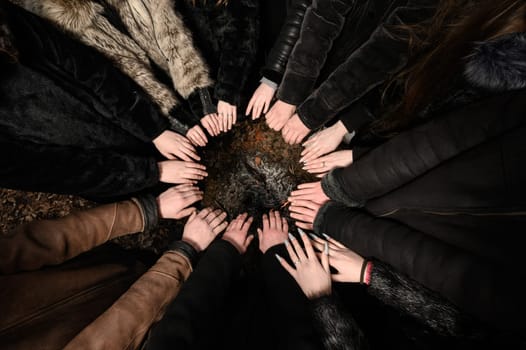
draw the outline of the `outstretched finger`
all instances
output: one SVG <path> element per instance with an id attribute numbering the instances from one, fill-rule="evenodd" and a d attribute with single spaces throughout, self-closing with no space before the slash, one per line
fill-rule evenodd
<path id="1" fill-rule="evenodd" d="M 245 115 L 248 116 L 254 107 L 256 98 L 256 96 L 254 93 L 251 98 L 245 111 Z M 254 117 L 254 111 L 252 114 L 252 119 L 256 119 Z"/>
<path id="2" fill-rule="evenodd" d="M 307 257 L 303 249 L 299 243 L 297 238 L 293 236 L 293 235 L 289 233 L 289 239 L 300 261 L 306 260 L 308 258 Z"/>
<path id="3" fill-rule="evenodd" d="M 328 235 L 324 233 L 323 232 L 323 237 L 330 243 L 336 246 L 337 247 L 347 249 L 347 247 L 338 241 Z"/>
<path id="4" fill-rule="evenodd" d="M 277 254 L 275 254 L 276 257 L 278 261 L 287 272 L 294 278 L 295 278 L 296 270 L 291 267 L 282 257 Z"/>
<path id="5" fill-rule="evenodd" d="M 306 256 L 310 259 L 315 258 L 315 253 L 310 241 L 310 240 L 305 232 L 300 228 L 298 228 L 298 231 L 302 240 L 306 254 Z"/>
<path id="6" fill-rule="evenodd" d="M 249 229 L 253 221 L 253 217 L 248 217 L 248 219 L 246 219 L 246 215 L 245 217 L 242 224 L 241 229 L 244 232 L 248 232 Z"/>
<path id="7" fill-rule="evenodd" d="M 225 230 L 228 225 L 228 222 L 226 221 L 224 221 L 219 225 L 212 229 L 213 232 L 216 236 L 224 230 Z"/>
<path id="8" fill-rule="evenodd" d="M 263 231 L 267 231 L 270 227 L 270 224 L 269 219 L 267 214 L 263 214 L 262 217 Z"/>

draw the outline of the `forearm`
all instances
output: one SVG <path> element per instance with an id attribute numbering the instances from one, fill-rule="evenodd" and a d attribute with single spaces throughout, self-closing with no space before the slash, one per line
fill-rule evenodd
<path id="1" fill-rule="evenodd" d="M 366 94 L 383 83 L 406 65 L 409 55 L 408 40 L 398 33 L 393 32 L 393 28 L 398 25 L 417 23 L 433 15 L 435 8 L 428 5 L 429 0 L 408 1 L 408 5 L 396 8 L 386 21 L 379 26 L 362 46 L 356 50 L 309 96 L 303 102 L 298 108 L 298 114 L 303 123 L 310 129 L 316 129 L 322 126 L 336 114 L 359 99 Z M 355 120 L 356 125 L 353 129 L 359 127 L 360 120 Z"/>
<path id="2" fill-rule="evenodd" d="M 18 271 L 35 270 L 47 265 L 57 265 L 78 255 L 104 243 L 113 238 L 132 233 L 140 232 L 155 226 L 157 222 L 157 213 L 155 199 L 151 197 L 145 197 L 101 206 L 83 211 L 74 212 L 62 218 L 51 220 L 40 220 L 21 225 L 0 238 L 0 273 L 13 273 Z"/>
<path id="3" fill-rule="evenodd" d="M 210 245 L 192 274 L 191 278 L 187 281 L 176 299 L 167 309 L 163 319 L 153 328 L 146 344 L 146 349 L 192 349 L 200 336 L 205 335 L 207 327 L 211 327 L 210 321 L 215 317 L 219 309 L 224 302 L 232 282 L 239 270 L 241 261 L 239 253 L 235 247 L 223 240 L 219 240 Z"/>
<path id="4" fill-rule="evenodd" d="M 138 349 L 151 325 L 160 320 L 166 308 L 176 297 L 183 284 L 191 274 L 192 267 L 188 258 L 181 251 L 168 251 L 158 260 L 156 264 L 135 282 L 126 293 L 121 296 L 113 305 L 80 333 L 67 345 L 64 349 L 101 349 L 105 348 L 122 349 Z"/>
<path id="5" fill-rule="evenodd" d="M 462 312 L 473 316 L 482 321 L 490 323 L 500 328 L 516 329 L 520 327 L 517 323 L 525 311 L 526 305 L 520 296 L 526 291 L 526 281 L 512 264 L 501 264 L 468 252 L 392 220 L 374 217 L 361 211 L 334 204 L 330 204 L 322 208 L 323 214 L 315 220 L 316 232 L 328 232 L 335 238 L 360 255 L 374 257 L 391 266 L 398 271 L 440 295 L 459 308 Z M 513 281 L 512 286 L 501 282 L 506 280 Z"/>
<path id="6" fill-rule="evenodd" d="M 354 206 L 392 191 L 415 179 L 443 163 L 483 143 L 491 140 L 524 124 L 523 111 L 526 106 L 525 93 L 519 91 L 490 98 L 449 113 L 441 118 L 434 119 L 423 125 L 400 134 L 370 151 L 348 167 L 334 170 L 322 179 L 322 188 L 331 199 Z"/>
<path id="7" fill-rule="evenodd" d="M 278 91 L 277 98 L 287 103 L 294 105 L 299 105 L 309 95 L 313 88 L 323 66 L 334 41 L 340 33 L 344 24 L 346 14 L 351 10 L 354 5 L 354 1 L 347 0 L 343 1 L 330 0 L 326 1 L 322 0 L 314 0 L 311 5 L 306 11 L 298 40 L 293 50 L 288 62 L 283 80 Z"/>
<path id="8" fill-rule="evenodd" d="M 316 331 L 319 335 L 326 350 L 364 350 L 369 348 L 368 343 L 363 333 L 352 316 L 346 312 L 335 296 L 331 295 L 312 300 L 310 302 L 310 309 Z"/>
<path id="9" fill-rule="evenodd" d="M 439 294 L 427 288 L 419 283 L 400 273 L 388 265 L 383 263 L 379 260 L 373 259 L 369 285 L 367 288 L 368 293 L 377 298 L 385 304 L 395 308 L 415 319 L 420 323 L 428 327 L 441 336 L 448 337 L 464 337 L 475 338 L 482 337 L 482 326 L 466 314 L 461 312 L 458 308 Z"/>
<path id="10" fill-rule="evenodd" d="M 305 13 L 308 7 L 311 3 L 311 0 L 295 0 L 287 11 L 287 16 L 276 41 L 271 50 L 266 61 L 266 65 L 262 70 L 262 75 L 276 84 L 279 85 L 282 79 L 288 61 L 292 51 L 299 37 Z"/>
<path id="11" fill-rule="evenodd" d="M 259 18 L 258 20 L 259 6 L 258 1 L 254 0 L 242 0 L 236 3 L 229 3 L 225 8 L 223 14 L 215 18 L 216 35 L 219 39 L 221 48 L 220 61 L 216 84 L 214 90 L 214 97 L 233 105 L 239 105 L 241 98 L 241 94 L 244 88 L 255 61 L 259 34 Z"/>
<path id="12" fill-rule="evenodd" d="M 159 183 L 159 172 L 157 162 L 152 156 L 151 158 L 103 151 L 87 151 L 79 152 L 79 148 L 67 147 L 39 146 L 32 144 L 4 141 L 0 141 L 0 165 L 0 182 L 3 187 L 32 191 L 72 194 L 94 198 L 112 198 L 138 192 Z"/>

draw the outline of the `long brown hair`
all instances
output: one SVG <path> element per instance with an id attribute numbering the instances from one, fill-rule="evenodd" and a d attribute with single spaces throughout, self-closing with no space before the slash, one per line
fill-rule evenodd
<path id="1" fill-rule="evenodd" d="M 405 69 L 400 72 L 393 80 L 401 82 L 404 93 L 402 99 L 395 112 L 384 118 L 378 125 L 380 130 L 391 130 L 407 126 L 417 115 L 421 111 L 435 99 L 443 97 L 454 78 L 461 74 L 466 59 L 477 42 L 489 40 L 504 34 L 526 30 L 526 1 L 519 0 L 443 0 L 432 19 L 426 22 L 410 26 L 398 26 L 396 30 L 403 33 L 408 41 L 411 59 Z"/>

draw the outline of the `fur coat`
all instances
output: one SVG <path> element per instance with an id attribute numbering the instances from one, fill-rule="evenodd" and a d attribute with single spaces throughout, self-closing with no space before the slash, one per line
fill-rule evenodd
<path id="1" fill-rule="evenodd" d="M 175 10 L 173 0 L 149 0 L 145 1 L 133 0 L 45 0 L 41 1 L 29 0 L 10 0 L 14 3 L 37 15 L 49 20 L 70 33 L 84 43 L 95 48 L 114 61 L 119 68 L 138 83 L 160 107 L 164 115 L 173 114 L 184 122 L 188 122 L 175 111 L 178 101 L 175 92 L 157 79 L 151 66 L 150 59 L 170 76 L 174 87 L 178 94 L 186 99 L 195 92 L 212 85 L 207 66 L 199 51 L 195 48 L 191 34 L 185 26 L 181 17 Z M 115 22 L 110 21 L 105 14 L 113 10 L 129 35 L 118 29 Z M 207 105 L 195 112 L 197 118 L 201 118 L 207 112 L 211 112 L 211 106 Z"/>
<path id="2" fill-rule="evenodd" d="M 201 51 L 210 68 L 211 76 L 215 78 L 215 83 L 212 94 L 215 100 L 221 100 L 239 107 L 246 100 L 245 92 L 249 78 L 252 74 L 257 53 L 259 34 L 259 0 L 231 0 L 225 5 L 217 5 L 215 0 L 177 0 L 177 10 L 184 19 L 186 26 L 191 30 L 196 47 Z"/>
<path id="3" fill-rule="evenodd" d="M 95 50 L 69 37 L 48 22 L 14 5 L 2 2 L 0 9 L 6 11 L 1 27 L 6 31 L 0 37 L 0 161 L 0 186 L 6 188 L 72 194 L 100 200 L 135 193 L 157 185 L 159 181 L 157 160 L 160 156 L 151 142 L 169 127 L 168 119 L 162 115 L 159 109 L 135 82 L 116 68 L 108 59 Z"/>

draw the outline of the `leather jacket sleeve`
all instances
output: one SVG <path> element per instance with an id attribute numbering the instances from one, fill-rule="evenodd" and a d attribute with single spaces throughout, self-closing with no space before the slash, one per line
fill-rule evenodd
<path id="1" fill-rule="evenodd" d="M 262 75 L 278 85 L 280 84 L 290 55 L 299 37 L 305 13 L 312 0 L 293 0 L 287 11 L 287 16 L 276 41 L 273 46 L 267 58 L 266 64 L 262 71 Z"/>
<path id="2" fill-rule="evenodd" d="M 0 236 L 0 273 L 4 274 L 30 270 L 36 270 L 47 265 L 57 265 L 106 242 L 110 239 L 132 233 L 140 232 L 156 225 L 157 221 L 157 210 L 150 207 L 151 199 L 141 198 L 105 205 L 82 211 L 74 212 L 62 218 L 51 220 L 40 220 L 20 225 L 4 236 Z"/>
<path id="3" fill-rule="evenodd" d="M 67 345 L 64 349 L 138 349 L 152 324 L 161 319 L 167 306 L 174 300 L 181 288 L 192 272 L 192 267 L 189 260 L 182 252 L 171 250 L 163 254 L 159 260 L 126 291 L 111 307 L 85 328 Z"/>
<path id="4" fill-rule="evenodd" d="M 332 199 L 353 207 L 361 206 L 370 199 L 379 197 L 398 188 L 422 175 L 446 161 L 483 143 L 491 140 L 525 123 L 524 112 L 526 105 L 525 91 L 516 91 L 489 98 L 448 113 L 442 117 L 434 119 L 423 125 L 400 134 L 365 154 L 356 162 L 347 167 L 333 170 L 322 179 L 322 189 Z"/>

